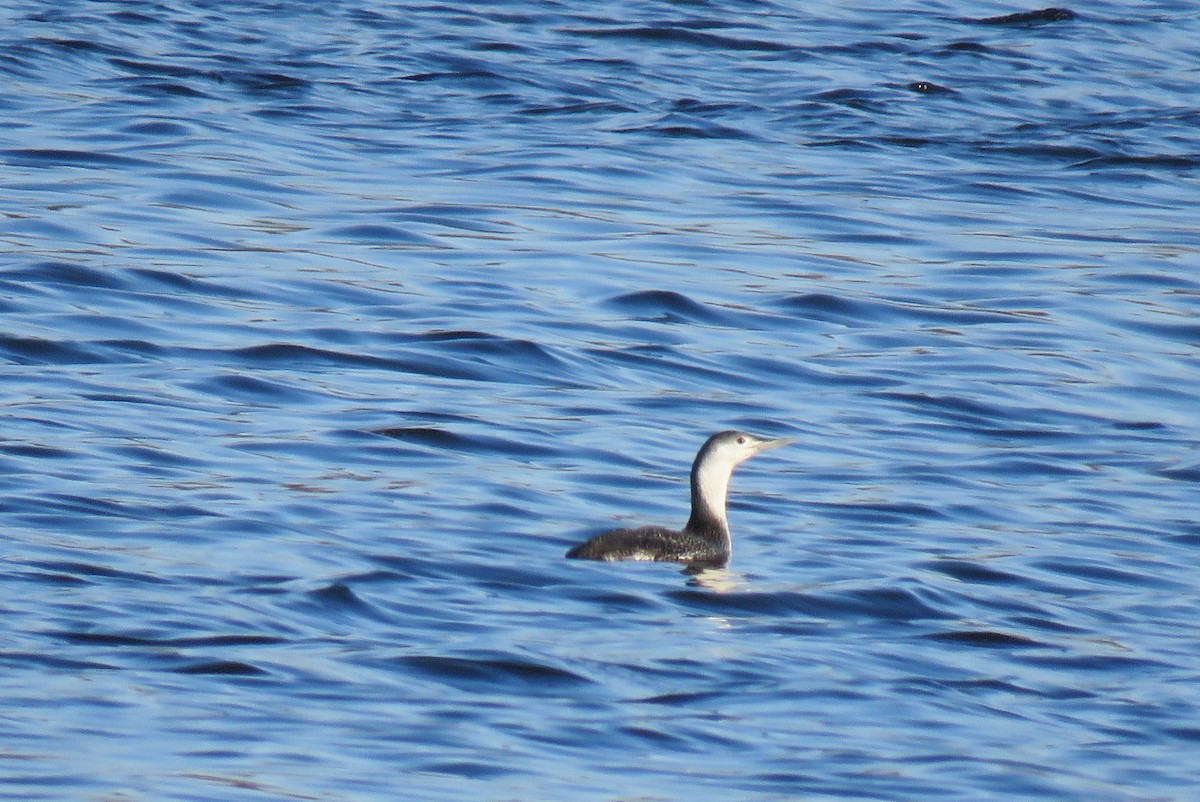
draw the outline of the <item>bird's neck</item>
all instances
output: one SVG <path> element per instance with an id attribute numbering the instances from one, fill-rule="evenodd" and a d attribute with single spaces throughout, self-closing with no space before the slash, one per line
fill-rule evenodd
<path id="1" fill-rule="evenodd" d="M 685 529 L 698 534 L 721 538 L 728 547 L 730 536 L 726 512 L 727 493 L 731 475 L 729 465 L 708 463 L 694 465 L 691 475 L 691 515 Z"/>

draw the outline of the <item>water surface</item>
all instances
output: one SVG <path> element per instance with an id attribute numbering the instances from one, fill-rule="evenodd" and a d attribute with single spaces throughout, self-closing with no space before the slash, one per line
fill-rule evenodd
<path id="1" fill-rule="evenodd" d="M 1187 800 L 1197 783 L 1200 418 L 1197 11 L 1180 2 L 1091 3 L 1054 14 L 997 3 L 843 7 L 833 4 L 500 3 L 478 11 L 444 4 L 56 4 L 31 0 L 4 9 L 0 151 L 0 523 L 4 539 L 0 799 L 940 799 Z M 709 433 L 732 426 L 800 441 L 742 466 L 733 484 L 734 559 L 728 570 L 690 578 L 669 566 L 565 562 L 568 546 L 607 526 L 684 521 L 689 460 Z"/>

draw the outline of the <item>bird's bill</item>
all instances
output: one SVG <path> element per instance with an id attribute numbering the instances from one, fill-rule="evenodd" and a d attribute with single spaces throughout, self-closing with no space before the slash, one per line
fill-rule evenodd
<path id="1" fill-rule="evenodd" d="M 772 449 L 797 442 L 796 438 L 780 438 L 782 439 L 764 440 L 757 444 L 756 453 Z"/>

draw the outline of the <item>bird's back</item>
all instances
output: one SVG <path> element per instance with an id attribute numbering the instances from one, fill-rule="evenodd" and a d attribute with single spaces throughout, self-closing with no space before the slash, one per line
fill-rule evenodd
<path id="1" fill-rule="evenodd" d="M 664 561 L 686 563 L 690 565 L 703 565 L 722 566 L 728 562 L 728 550 L 722 542 L 695 532 L 674 530 L 654 525 L 636 528 L 611 530 L 597 535 L 567 552 L 567 558 L 613 561 L 631 560 L 638 561 Z"/>

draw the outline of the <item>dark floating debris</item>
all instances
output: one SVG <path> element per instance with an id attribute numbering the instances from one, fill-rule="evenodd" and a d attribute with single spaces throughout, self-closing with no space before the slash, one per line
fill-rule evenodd
<path id="1" fill-rule="evenodd" d="M 1076 13 L 1068 9 L 1052 7 L 1028 12 L 1021 12 L 1000 16 L 986 18 L 975 20 L 981 24 L 1004 26 L 1032 26 L 1048 23 L 1072 20 L 1077 17 Z"/>
<path id="2" fill-rule="evenodd" d="M 956 630 L 947 632 L 935 633 L 924 636 L 929 639 L 975 647 L 995 648 L 1043 647 L 1047 645 L 1036 640 L 1019 635 L 995 631 Z"/>
<path id="3" fill-rule="evenodd" d="M 924 94 L 955 94 L 954 90 L 928 81 L 919 81 L 907 84 L 907 88 L 912 91 Z"/>

